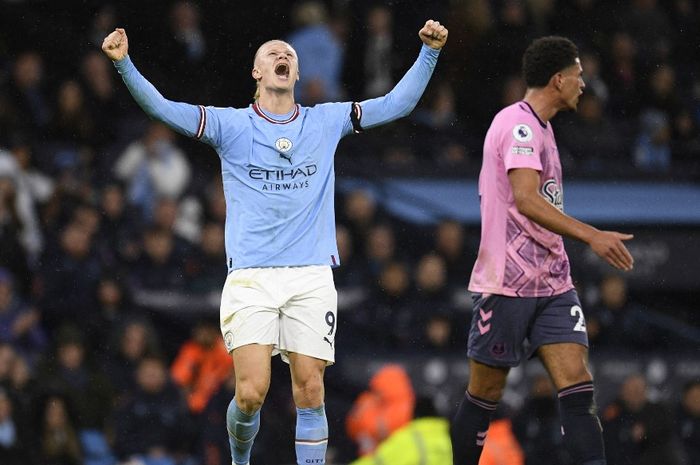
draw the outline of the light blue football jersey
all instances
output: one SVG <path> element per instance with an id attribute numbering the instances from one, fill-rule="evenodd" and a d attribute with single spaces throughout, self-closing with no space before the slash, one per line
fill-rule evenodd
<path id="1" fill-rule="evenodd" d="M 334 190 L 335 183 L 334 155 L 340 139 L 356 130 L 370 128 L 407 115 L 417 104 L 432 74 L 439 52 L 424 45 L 415 63 L 389 94 L 359 103 L 330 103 L 307 107 L 296 106 L 287 116 L 266 114 L 256 103 L 242 109 L 197 106 L 167 100 L 138 72 L 129 57 L 114 63 L 132 95 L 147 114 L 183 134 L 200 139 L 213 147 L 220 157 L 227 210 L 225 235 L 228 271 L 244 268 L 317 265 L 339 266 L 340 262 L 335 237 Z"/>

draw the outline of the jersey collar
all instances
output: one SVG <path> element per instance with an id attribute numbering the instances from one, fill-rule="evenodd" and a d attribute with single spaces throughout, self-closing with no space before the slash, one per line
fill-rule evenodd
<path id="1" fill-rule="evenodd" d="M 526 105 L 528 109 L 525 109 L 521 104 L 521 108 L 532 113 L 532 114 L 538 121 L 542 128 L 546 129 L 547 127 L 547 123 L 543 122 L 534 110 L 530 104 L 526 101 L 523 100 L 519 103 Z"/>
<path id="2" fill-rule="evenodd" d="M 289 117 L 285 119 L 281 120 L 274 119 L 266 114 L 259 106 L 256 102 L 252 104 L 253 110 L 262 118 L 271 123 L 276 124 L 286 124 L 291 122 L 295 120 L 299 116 L 300 112 L 300 105 L 295 103 L 294 109 Z"/>

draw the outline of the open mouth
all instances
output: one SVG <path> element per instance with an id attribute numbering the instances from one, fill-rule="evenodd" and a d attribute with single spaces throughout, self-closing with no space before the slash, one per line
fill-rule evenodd
<path id="1" fill-rule="evenodd" d="M 289 77 L 289 71 L 290 73 L 289 65 L 286 63 L 280 63 L 275 66 L 274 72 L 278 77 L 287 78 Z"/>

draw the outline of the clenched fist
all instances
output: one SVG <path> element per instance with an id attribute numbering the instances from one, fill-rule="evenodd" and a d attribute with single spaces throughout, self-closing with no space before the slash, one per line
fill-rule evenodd
<path id="1" fill-rule="evenodd" d="M 441 49 L 446 43 L 448 35 L 448 30 L 437 21 L 428 20 L 419 32 L 419 37 L 425 44 L 434 49 Z"/>
<path id="2" fill-rule="evenodd" d="M 117 28 L 104 39 L 102 46 L 102 50 L 108 58 L 109 58 L 113 61 L 118 61 L 124 59 L 128 53 L 128 39 L 125 30 L 121 28 Z"/>

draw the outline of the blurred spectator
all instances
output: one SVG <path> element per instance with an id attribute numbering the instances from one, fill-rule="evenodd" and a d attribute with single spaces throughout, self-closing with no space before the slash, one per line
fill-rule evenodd
<path id="1" fill-rule="evenodd" d="M 479 39 L 470 73 L 471 91 L 468 97 L 476 119 L 474 126 L 485 132 L 490 121 L 499 108 L 499 103 L 488 96 L 499 95 L 502 81 L 493 76 L 512 76 L 520 74 L 521 57 L 527 46 L 534 37 L 534 31 L 530 29 L 526 2 L 518 0 L 505 0 L 501 2 L 492 3 L 496 18 L 495 25 Z"/>
<path id="2" fill-rule="evenodd" d="M 124 285 L 116 275 L 103 274 L 96 287 L 96 306 L 84 323 L 89 346 L 93 348 L 101 355 L 111 354 L 117 349 L 113 346 L 116 342 L 113 337 L 114 328 L 120 328 L 135 314 L 127 301 Z"/>
<path id="3" fill-rule="evenodd" d="M 420 345 L 421 349 L 426 351 L 426 353 L 435 352 L 441 352 L 445 355 L 455 352 L 454 331 L 453 324 L 449 314 L 443 311 L 439 311 L 428 316 L 425 325 L 423 326 L 423 333 Z"/>
<path id="4" fill-rule="evenodd" d="M 663 9 L 659 7 L 657 0 L 632 0 L 629 7 L 626 11 L 626 15 L 622 18 L 623 26 L 638 43 L 641 56 L 647 63 L 660 60 L 667 59 L 670 53 L 672 32 L 668 17 Z"/>
<path id="5" fill-rule="evenodd" d="M 16 358 L 17 354 L 13 346 L 8 343 L 0 341 L 0 386 L 7 386 L 10 382 L 10 378 L 13 365 Z"/>
<path id="6" fill-rule="evenodd" d="M 683 389 L 677 426 L 678 433 L 683 443 L 688 460 L 688 465 L 700 465 L 700 381 L 693 381 L 686 384 Z"/>
<path id="7" fill-rule="evenodd" d="M 0 378 L 0 386 L 5 386 L 13 402 L 13 410 L 18 418 L 33 425 L 30 417 L 36 410 L 35 404 L 37 396 L 38 389 L 32 370 L 26 358 L 21 356 L 16 356 L 13 360 L 5 384 Z"/>
<path id="8" fill-rule="evenodd" d="M 297 29 L 288 37 L 287 41 L 297 52 L 298 60 L 301 64 L 299 82 L 296 88 L 296 100 L 303 105 L 311 106 L 321 102 L 336 101 L 340 99 L 340 74 L 342 69 L 344 52 L 341 44 L 334 35 L 328 23 L 328 14 L 323 3 L 315 0 L 303 1 L 295 6 L 292 16 Z"/>
<path id="9" fill-rule="evenodd" d="M 587 93 L 591 93 L 600 98 L 601 106 L 605 107 L 610 95 L 609 89 L 601 74 L 601 64 L 599 55 L 597 53 L 589 51 L 583 51 L 580 55 L 580 59 L 583 72 L 582 77 L 586 85 Z"/>
<path id="10" fill-rule="evenodd" d="M 141 360 L 138 367 L 136 390 L 124 405 L 118 408 L 114 417 L 114 449 L 120 461 L 139 457 L 148 463 L 149 459 L 164 465 L 172 465 L 176 463 L 174 457 L 176 452 L 184 449 L 188 444 L 184 441 L 187 437 L 188 421 L 186 404 L 180 392 L 169 380 L 166 364 L 159 358 L 150 356 Z"/>
<path id="11" fill-rule="evenodd" d="M 14 200 L 14 207 L 6 206 L 14 209 L 16 227 L 20 228 L 17 234 L 23 250 L 31 264 L 35 263 L 43 247 L 43 239 L 38 218 L 37 209 L 49 199 L 53 192 L 54 182 L 42 173 L 32 167 L 32 149 L 30 143 L 21 136 L 17 136 L 11 141 L 9 152 L 0 150 L 0 176 L 3 180 L 12 182 L 13 189 L 8 189 L 5 193 L 5 201 Z"/>
<path id="12" fill-rule="evenodd" d="M 346 433 L 358 444 L 358 455 L 363 456 L 373 453 L 379 445 L 395 431 L 409 423 L 413 417 L 415 398 L 410 378 L 404 369 L 399 365 L 384 365 L 372 377 L 369 384 L 369 390 L 365 391 L 358 396 L 346 419 Z"/>
<path id="13" fill-rule="evenodd" d="M 369 339 L 374 346 L 398 348 L 401 340 L 407 338 L 406 332 L 413 329 L 406 326 L 410 319 L 408 307 L 410 296 L 410 276 L 407 267 L 402 262 L 392 261 L 385 265 L 380 274 L 376 283 L 370 286 L 370 297 L 362 305 L 348 313 L 347 318 L 349 324 L 345 330 L 350 336 L 355 338 L 355 343 Z M 396 324 L 402 320 L 404 325 L 399 329 Z"/>
<path id="14" fill-rule="evenodd" d="M 0 462 L 4 465 L 31 465 L 36 463 L 32 454 L 33 448 L 31 442 L 31 436 L 26 424 L 15 410 L 12 399 L 6 390 L 0 387 Z"/>
<path id="15" fill-rule="evenodd" d="M 133 262 L 137 257 L 138 253 L 137 226 L 138 222 L 135 213 L 127 207 L 123 188 L 119 183 L 113 182 L 105 185 L 101 191 L 100 200 L 100 211 L 101 215 L 100 230 L 97 239 L 97 247 L 101 262 L 111 268 L 116 268 L 126 262 Z"/>
<path id="16" fill-rule="evenodd" d="M 201 432 L 199 439 L 201 442 L 200 448 L 202 452 L 202 465 L 227 465 L 231 458 L 229 439 L 227 432 L 226 421 L 226 413 L 229 405 L 235 393 L 235 375 L 232 369 L 227 377 L 210 399 L 201 415 Z"/>
<path id="17" fill-rule="evenodd" d="M 541 464 L 556 465 L 571 465 L 572 463 L 562 444 L 561 424 L 557 405 L 555 389 L 549 377 L 545 373 L 534 377 L 531 383 L 529 394 L 524 404 L 513 418 L 513 430 L 523 450 L 525 457 L 525 465 L 537 465 Z"/>
<path id="18" fill-rule="evenodd" d="M 590 341 L 595 347 L 610 346 L 633 348 L 641 348 L 660 343 L 657 336 L 656 332 L 642 315 L 645 310 L 629 299 L 627 282 L 621 275 L 607 275 L 600 283 L 600 300 L 598 304 L 591 306 L 587 314 L 587 328 Z"/>
<path id="19" fill-rule="evenodd" d="M 178 1 L 173 6 L 171 12 L 171 28 L 175 41 L 177 45 L 183 53 L 182 54 L 190 66 L 195 65 L 203 60 L 206 52 L 206 40 L 200 26 L 201 20 L 201 15 L 198 7 L 195 3 L 188 1 Z"/>
<path id="20" fill-rule="evenodd" d="M 20 242 L 21 231 L 24 229 L 16 207 L 16 194 L 13 182 L 7 178 L 0 178 L 0 240 L 3 245 L 0 249 L 0 265 L 22 279 L 18 287 L 26 293 L 30 286 L 29 261 L 26 251 Z"/>
<path id="21" fill-rule="evenodd" d="M 464 226 L 457 221 L 448 219 L 440 222 L 435 231 L 435 237 L 434 250 L 443 259 L 446 269 L 448 286 L 453 289 L 466 289 L 466 279 L 465 277 L 472 267 L 475 258 L 475 254 L 473 250 L 467 250 L 465 242 L 465 235 Z"/>
<path id="22" fill-rule="evenodd" d="M 184 257 L 192 248 L 192 242 L 199 242 L 199 233 L 193 233 L 192 229 L 199 230 L 199 226 L 185 225 L 186 221 L 181 214 L 180 202 L 176 199 L 171 197 L 160 197 L 155 200 L 152 219 L 150 222 L 150 227 L 155 228 L 159 228 L 165 231 L 171 232 L 174 242 L 174 247 L 176 254 L 180 257 Z M 197 236 L 196 241 L 194 236 Z"/>
<path id="23" fill-rule="evenodd" d="M 42 284 L 40 306 L 43 312 L 45 324 L 52 328 L 56 328 L 62 322 L 67 322 L 77 323 L 86 320 L 95 307 L 95 290 L 100 274 L 100 264 L 93 250 L 92 243 L 92 237 L 88 231 L 74 221 L 65 226 L 60 235 L 59 249 L 55 251 L 49 249 L 42 260 L 41 277 Z"/>
<path id="24" fill-rule="evenodd" d="M 392 13 L 389 7 L 385 5 L 375 5 L 367 12 L 367 35 L 365 35 L 364 52 L 362 63 L 364 67 L 364 90 L 362 94 L 364 98 L 371 98 L 384 95 L 393 88 L 395 81 L 394 76 L 396 64 L 393 52 L 393 20 Z"/>
<path id="25" fill-rule="evenodd" d="M 103 430 L 106 424 L 106 420 L 112 411 L 113 389 L 101 371 L 92 365 L 92 360 L 87 360 L 89 353 L 86 348 L 83 334 L 76 326 L 62 326 L 58 332 L 56 346 L 56 358 L 47 358 L 37 371 L 37 382 L 42 392 L 49 395 L 56 393 L 65 398 L 75 410 L 74 425 L 77 431 L 84 430 Z"/>
<path id="26" fill-rule="evenodd" d="M 359 57 L 354 60 L 349 60 L 345 63 L 346 71 L 346 80 L 349 87 L 349 95 L 355 98 L 371 98 L 384 95 L 392 89 L 395 83 L 397 65 L 401 64 L 394 52 L 394 40 L 393 15 L 390 7 L 383 4 L 375 4 L 370 6 L 362 19 L 362 26 L 360 30 L 353 31 L 351 38 L 348 42 L 349 56 Z"/>
<path id="27" fill-rule="evenodd" d="M 129 397 L 136 387 L 136 371 L 138 366 L 143 358 L 157 356 L 161 352 L 157 335 L 154 328 L 142 317 L 131 317 L 117 326 L 113 327 L 114 332 L 109 339 L 115 341 L 109 345 L 111 350 L 103 355 L 104 359 L 103 364 L 105 373 L 120 398 Z"/>
<path id="28" fill-rule="evenodd" d="M 29 306 L 14 291 L 13 277 L 7 269 L 0 268 L 0 341 L 10 343 L 20 353 L 35 360 L 45 348 L 47 340 L 43 330 L 40 325 L 40 314 L 38 310 Z"/>
<path id="29" fill-rule="evenodd" d="M 37 51 L 27 51 L 18 55 L 14 63 L 12 77 L 8 90 L 9 97 L 7 102 L 10 107 L 10 113 L 14 115 L 13 119 L 14 124 L 11 130 L 22 131 L 33 136 L 39 136 L 39 132 L 46 128 L 51 116 L 50 107 L 43 86 L 45 76 L 43 59 Z"/>
<path id="30" fill-rule="evenodd" d="M 59 87 L 56 98 L 56 110 L 49 124 L 47 133 L 50 139 L 59 146 L 76 152 L 74 158 L 78 158 L 77 152 L 96 144 L 95 135 L 97 131 L 94 120 L 87 107 L 82 89 L 75 80 L 66 80 Z"/>
<path id="31" fill-rule="evenodd" d="M 658 110 L 649 109 L 643 112 L 640 116 L 640 131 L 638 135 L 634 150 L 634 161 L 635 165 L 640 171 L 649 173 L 660 172 L 668 172 L 671 166 L 671 148 L 670 144 L 671 136 L 671 122 L 666 114 Z"/>
<path id="32" fill-rule="evenodd" d="M 233 368 L 232 359 L 225 346 L 219 330 L 218 325 L 208 320 L 200 320 L 193 328 L 191 339 L 185 342 L 180 349 L 171 367 L 170 371 L 173 381 L 183 389 L 187 396 L 187 400 L 190 411 L 194 414 L 198 414 L 202 412 L 211 398 L 228 377 Z"/>
<path id="33" fill-rule="evenodd" d="M 222 181 L 220 175 L 217 174 L 210 184 L 206 188 L 204 193 L 205 199 L 205 205 L 204 210 L 205 218 L 209 221 L 215 222 L 221 225 L 225 225 L 226 213 L 226 203 L 222 185 Z"/>
<path id="34" fill-rule="evenodd" d="M 114 5 L 107 3 L 100 6 L 93 14 L 88 32 L 88 39 L 92 46 L 96 48 L 100 48 L 105 37 L 114 30 L 117 25 L 117 12 Z"/>
<path id="35" fill-rule="evenodd" d="M 640 375 L 633 375 L 625 379 L 620 389 L 619 397 L 603 410 L 603 434 L 607 459 L 611 463 L 618 465 L 654 465 L 662 463 L 672 465 L 683 464 L 683 448 L 673 428 L 674 419 L 666 407 L 649 399 L 645 379 Z"/>
<path id="36" fill-rule="evenodd" d="M 656 67 L 650 74 L 648 98 L 640 116 L 640 128 L 635 156 L 635 160 L 639 168 L 646 171 L 668 170 L 671 164 L 671 138 L 689 130 L 682 127 L 676 128 L 677 124 L 683 122 L 677 118 L 684 112 L 676 88 L 676 74 L 674 69 L 670 64 L 666 63 Z"/>
<path id="37" fill-rule="evenodd" d="M 437 414 L 431 399 L 427 398 L 417 398 L 413 418 L 408 424 L 399 428 L 381 443 L 375 452 L 352 462 L 350 465 L 396 464 L 407 465 L 452 465 L 452 452 L 448 421 Z"/>
<path id="38" fill-rule="evenodd" d="M 623 118 L 629 118 L 636 115 L 641 103 L 639 73 L 637 58 L 637 46 L 632 36 L 622 31 L 618 31 L 613 34 L 609 45 L 606 49 L 604 81 L 609 84 L 610 92 L 610 98 L 608 108 L 612 117 Z"/>
<path id="39" fill-rule="evenodd" d="M 116 162 L 114 169 L 117 177 L 126 183 L 129 202 L 141 208 L 144 218 L 150 219 L 153 213 L 153 209 L 157 198 L 162 197 L 168 197 L 177 198 L 183 193 L 190 178 L 190 165 L 184 153 L 175 146 L 173 133 L 161 123 L 154 122 L 149 125 L 143 137 L 139 140 L 129 145 Z"/>
<path id="40" fill-rule="evenodd" d="M 227 275 L 227 268 L 225 262 L 225 242 L 224 227 L 217 223 L 211 222 L 203 226 L 199 247 L 194 248 L 190 253 L 186 262 L 187 284 L 190 291 L 199 294 L 220 293 L 222 287 Z"/>
<path id="41" fill-rule="evenodd" d="M 368 271 L 372 277 L 377 277 L 385 265 L 397 257 L 396 242 L 396 234 L 394 229 L 390 223 L 381 223 L 371 227 L 366 239 L 366 256 Z"/>
<path id="42" fill-rule="evenodd" d="M 467 132 L 457 117 L 455 96 L 452 86 L 445 81 L 436 81 L 429 87 L 424 98 L 426 104 L 419 107 L 411 114 L 410 119 L 417 123 L 416 132 L 417 137 L 413 143 L 414 149 L 420 156 L 447 166 L 455 166 L 464 165 L 467 161 L 466 149 L 464 145 L 465 136 Z"/>
<path id="43" fill-rule="evenodd" d="M 560 141 L 560 146 L 573 156 L 573 163 L 583 167 L 588 173 L 603 173 L 612 171 L 616 173 L 629 172 L 630 168 L 628 142 L 623 136 L 621 129 L 616 123 L 605 115 L 603 102 L 595 93 L 586 91 L 580 98 L 578 110 L 567 123 L 559 126 L 558 136 Z"/>
<path id="44" fill-rule="evenodd" d="M 162 41 L 157 54 L 154 58 L 158 61 L 160 70 L 154 70 L 160 72 L 174 73 L 178 76 L 178 80 L 166 79 L 168 74 L 164 75 L 162 90 L 170 98 L 181 101 L 194 102 L 201 100 L 202 94 L 207 92 L 207 88 L 216 83 L 209 83 L 205 86 L 201 85 L 200 79 L 206 74 L 208 64 L 207 59 L 210 46 L 202 27 L 202 12 L 198 2 L 179 0 L 168 5 L 167 20 L 168 29 L 161 35 Z M 200 75 L 197 70 L 201 71 Z"/>
<path id="45" fill-rule="evenodd" d="M 118 128 L 117 123 L 128 105 L 129 100 L 124 93 L 123 87 L 115 85 L 115 77 L 112 64 L 99 50 L 93 50 L 86 53 L 81 62 L 81 83 L 84 90 L 85 105 L 96 129 L 93 139 L 98 148 L 118 137 Z M 108 160 L 112 160 L 113 154 L 100 154 Z M 107 34 L 104 34 L 98 45 L 101 46 L 102 41 Z M 98 160 L 99 166 L 104 166 L 102 160 Z M 111 8 L 108 5 L 105 9 Z"/>
<path id="46" fill-rule="evenodd" d="M 501 105 L 504 107 L 511 105 L 523 99 L 526 91 L 526 84 L 521 75 L 511 75 L 505 79 L 501 89 L 500 98 Z"/>
<path id="47" fill-rule="evenodd" d="M 83 456 L 77 431 L 77 426 L 71 417 L 67 400 L 63 396 L 52 395 L 45 398 L 40 408 L 40 423 L 39 438 L 41 442 L 41 457 L 40 464 L 45 465 L 83 465 Z"/>
<path id="48" fill-rule="evenodd" d="M 445 263 L 441 256 L 434 253 L 429 253 L 420 258 L 416 266 L 414 278 L 415 289 L 410 299 L 408 310 L 405 314 L 406 321 L 398 320 L 395 324 L 397 332 L 401 332 L 399 339 L 404 347 L 408 348 L 421 337 L 421 332 L 431 317 L 438 313 L 447 316 L 455 313 L 451 300 L 451 295 L 448 289 Z"/>
<path id="49" fill-rule="evenodd" d="M 341 263 L 341 266 L 334 268 L 334 280 L 339 292 L 346 292 L 353 291 L 357 289 L 362 290 L 366 284 L 366 279 L 362 265 L 356 254 L 356 244 L 349 230 L 346 226 L 340 224 L 336 226 L 336 240 Z"/>
<path id="50" fill-rule="evenodd" d="M 371 193 L 362 189 L 356 189 L 347 194 L 344 199 L 343 216 L 343 222 L 348 228 L 350 232 L 352 241 L 357 250 L 366 243 L 371 227 L 378 221 L 379 217 L 377 202 Z"/>
<path id="51" fill-rule="evenodd" d="M 132 270 L 130 277 L 130 283 L 132 291 L 138 290 L 149 291 L 166 291 L 170 289 L 180 289 L 184 284 L 184 276 L 182 270 L 182 256 L 175 251 L 175 237 L 171 231 L 155 227 L 150 227 L 143 233 L 143 252 Z M 138 302 L 139 297 L 137 294 L 134 299 Z"/>

